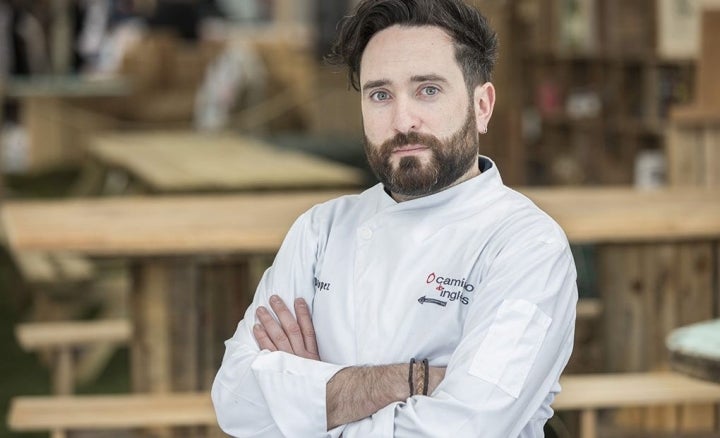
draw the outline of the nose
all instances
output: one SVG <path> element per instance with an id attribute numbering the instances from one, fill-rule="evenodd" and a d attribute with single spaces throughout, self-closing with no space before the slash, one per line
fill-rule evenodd
<path id="1" fill-rule="evenodd" d="M 393 130 L 398 133 L 407 133 L 413 131 L 417 131 L 420 127 L 420 120 L 414 107 L 409 99 L 397 98 L 393 109 L 392 122 Z"/>

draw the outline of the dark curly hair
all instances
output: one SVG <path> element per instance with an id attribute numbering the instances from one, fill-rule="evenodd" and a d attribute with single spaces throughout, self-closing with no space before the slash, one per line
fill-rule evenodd
<path id="1" fill-rule="evenodd" d="M 455 57 L 462 70 L 467 87 L 471 90 L 481 84 L 490 80 L 497 53 L 497 35 L 490 27 L 486 18 L 476 9 L 466 4 L 461 0 L 364 0 L 357 7 L 353 14 L 345 17 L 340 23 L 338 38 L 325 60 L 332 65 L 347 65 L 350 84 L 356 90 L 360 90 L 359 75 L 361 57 L 370 39 L 378 32 L 394 25 L 411 26 L 436 26 L 445 30 L 453 39 L 455 46 Z"/>

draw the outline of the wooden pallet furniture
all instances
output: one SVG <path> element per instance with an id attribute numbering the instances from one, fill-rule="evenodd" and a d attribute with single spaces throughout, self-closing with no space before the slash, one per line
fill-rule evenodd
<path id="1" fill-rule="evenodd" d="M 20 396 L 12 399 L 7 419 L 10 430 L 21 432 L 53 431 L 53 436 L 60 436 L 68 431 L 97 430 L 126 430 L 138 428 L 212 426 L 215 430 L 217 423 L 209 392 L 200 393 L 146 394 L 129 394 L 90 396 Z"/>
<path id="2" fill-rule="evenodd" d="M 78 348 L 99 344 L 129 344 L 132 334 L 132 327 L 130 321 L 119 319 L 117 320 L 80 321 L 23 323 L 17 326 L 15 332 L 17 340 L 23 350 L 35 352 L 50 352 L 52 357 L 51 361 L 53 390 L 56 395 L 66 395 L 74 392 L 75 372 L 75 361 L 73 355 Z"/>
<path id="3" fill-rule="evenodd" d="M 54 285 L 59 283 L 76 284 L 91 281 L 94 271 L 92 263 L 84 257 L 75 254 L 63 252 L 48 252 L 26 251 L 15 253 L 12 256 L 20 275 L 27 283 L 44 287 L 50 285 Z"/>
<path id="4" fill-rule="evenodd" d="M 143 192 L 166 194 L 212 192 L 291 191 L 317 189 L 362 188 L 364 181 L 362 170 L 296 150 L 284 149 L 261 140 L 229 133 L 205 134 L 179 130 L 181 131 L 121 133 L 98 135 L 92 141 L 88 154 L 100 167 L 123 174 Z"/>
<path id="5" fill-rule="evenodd" d="M 720 10 L 704 10 L 702 17 L 701 53 L 696 78 L 696 99 L 691 104 L 674 108 L 671 114 L 666 148 L 669 182 L 672 186 L 693 186 L 716 187 L 720 186 L 720 84 L 717 80 L 720 74 L 720 47 L 716 44 L 720 36 Z"/>
<path id="6" fill-rule="evenodd" d="M 296 216 L 316 204 L 341 194 L 337 192 L 295 193 L 287 194 L 243 194 L 216 196 L 173 196 L 6 203 L 1 213 L 11 248 L 77 251 L 93 258 L 126 257 L 133 269 L 133 324 L 137 331 L 133 339 L 133 388 L 139 392 L 158 392 L 207 390 L 222 357 L 222 341 L 230 337 L 252 296 L 238 264 L 243 255 L 274 254 Z M 714 313 L 714 281 L 717 268 L 711 256 L 720 238 L 720 191 L 694 188 L 672 190 L 640 191 L 627 188 L 520 189 L 561 224 L 571 242 L 602 244 L 605 251 L 620 253 L 618 257 L 602 256 L 607 268 L 599 270 L 604 279 L 602 321 L 608 328 L 606 351 L 610 351 L 608 369 L 616 372 L 649 371 L 667 364 L 663 335 L 676 326 L 711 318 Z"/>
<path id="7" fill-rule="evenodd" d="M 555 411 L 580 411 L 580 438 L 597 438 L 598 411 L 602 409 L 615 409 L 627 407 L 674 406 L 715 403 L 720 403 L 720 384 L 694 379 L 675 372 L 651 372 L 647 373 L 622 373 L 567 375 L 561 378 L 562 391 L 553 404 Z M 680 427 L 681 419 L 676 419 Z"/>
<path id="8" fill-rule="evenodd" d="M 87 292 L 92 289 L 98 276 L 96 266 L 87 258 L 75 253 L 63 251 L 14 251 L 10 252 L 14 267 L 22 284 L 23 300 L 28 300 L 32 302 L 29 318 L 34 321 L 49 321 L 74 319 L 86 311 L 88 307 L 94 304 L 93 296 Z"/>
<path id="9" fill-rule="evenodd" d="M 209 394 L 205 392 L 196 393 L 77 396 L 17 397 L 12 400 L 8 417 L 8 423 L 11 429 L 19 431 L 128 429 L 143 427 L 191 426 L 216 425 L 216 419 Z M 654 406 L 720 402 L 720 385 L 690 378 L 677 373 L 663 372 L 659 373 L 643 373 L 568 375 L 561 378 L 562 391 L 553 404 L 555 411 L 581 411 L 581 438 L 597 438 L 597 410 L 634 406 Z"/>

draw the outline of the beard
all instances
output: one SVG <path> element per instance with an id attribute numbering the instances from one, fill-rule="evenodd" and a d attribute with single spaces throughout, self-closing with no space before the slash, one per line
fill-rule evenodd
<path id="1" fill-rule="evenodd" d="M 436 193 L 450 186 L 467 173 L 475 162 L 479 151 L 479 138 L 476 130 L 474 112 L 470 106 L 463 126 L 446 140 L 441 140 L 434 136 L 415 132 L 399 133 L 379 146 L 371 143 L 366 135 L 364 148 L 370 168 L 379 180 L 391 193 L 407 197 L 418 197 Z M 414 156 L 402 157 L 396 167 L 391 161 L 392 150 L 411 144 L 418 144 L 427 147 L 431 154 L 427 163 Z"/>

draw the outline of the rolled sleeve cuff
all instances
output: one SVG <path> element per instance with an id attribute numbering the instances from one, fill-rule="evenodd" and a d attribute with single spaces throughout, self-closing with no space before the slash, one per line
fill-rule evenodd
<path id="1" fill-rule="evenodd" d="M 262 351 L 252 363 L 251 368 L 266 401 L 274 421 L 284 436 L 289 437 L 328 437 L 326 410 L 326 387 L 328 380 L 345 366 L 331 364 L 303 358 L 283 352 Z"/>
<path id="2" fill-rule="evenodd" d="M 396 402 L 381 409 L 370 417 L 364 419 L 347 425 L 343 433 L 343 438 L 385 437 L 390 438 L 394 437 L 395 419 L 395 410 L 402 403 Z"/>

